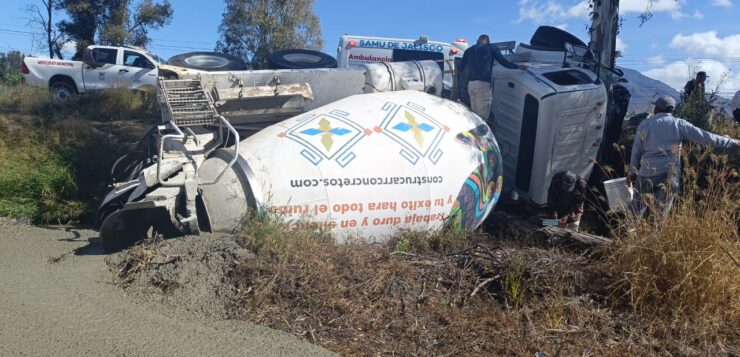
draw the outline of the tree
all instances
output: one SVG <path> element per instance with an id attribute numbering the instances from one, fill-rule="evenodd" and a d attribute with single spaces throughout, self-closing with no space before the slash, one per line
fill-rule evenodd
<path id="1" fill-rule="evenodd" d="M 71 40 L 76 41 L 76 53 L 73 58 L 76 59 L 81 59 L 83 51 L 90 45 L 95 43 L 95 36 L 97 29 L 97 20 L 102 12 L 103 6 L 100 0 L 59 0 L 56 5 L 59 10 L 64 10 L 70 19 L 61 21 L 58 26 L 60 31 Z"/>
<path id="2" fill-rule="evenodd" d="M 314 0 L 225 0 L 226 5 L 219 31 L 221 38 L 217 44 L 216 50 L 240 57 L 257 69 L 266 67 L 268 55 L 272 52 L 288 48 L 321 49 L 323 45 L 319 21 L 312 8 Z"/>
<path id="3" fill-rule="evenodd" d="M 45 35 L 44 46 L 48 49 L 49 57 L 63 59 L 61 51 L 62 47 L 65 42 L 62 35 L 53 22 L 53 17 L 56 7 L 57 0 L 41 0 L 42 8 L 35 4 L 31 4 L 27 5 L 26 10 L 29 15 L 28 26 L 40 27 Z"/>
<path id="4" fill-rule="evenodd" d="M 117 46 L 127 44 L 145 47 L 151 40 L 148 36 L 149 29 L 158 29 L 170 23 L 174 12 L 169 0 L 165 0 L 160 3 L 156 3 L 152 0 L 144 0 L 138 3 L 133 13 L 130 10 L 131 5 L 131 0 L 103 0 L 107 5 L 107 11 L 101 16 L 99 37 L 100 43 Z"/>
<path id="5" fill-rule="evenodd" d="M 0 82 L 9 85 L 18 85 L 21 81 L 21 77 L 20 68 L 23 60 L 23 56 L 20 51 L 14 51 L 16 50 L 5 53 L 0 53 Z"/>
<path id="6" fill-rule="evenodd" d="M 616 39 L 620 24 L 618 12 L 619 6 L 619 0 L 591 0 L 590 6 L 592 10 L 591 15 L 592 24 L 589 29 L 591 39 L 589 46 L 598 54 L 598 58 L 602 65 L 609 68 L 615 67 L 616 51 Z"/>
<path id="7" fill-rule="evenodd" d="M 158 2 L 154 0 L 142 0 L 137 2 L 135 9 L 131 12 L 132 0 L 59 0 L 59 9 L 65 10 L 70 19 L 59 23 L 59 29 L 69 38 L 77 41 L 77 53 L 74 57 L 79 58 L 86 47 L 96 42 L 96 34 L 98 43 L 117 46 L 128 45 L 147 46 L 151 41 L 148 35 L 148 30 L 161 28 L 171 22 L 174 12 L 169 0 Z"/>

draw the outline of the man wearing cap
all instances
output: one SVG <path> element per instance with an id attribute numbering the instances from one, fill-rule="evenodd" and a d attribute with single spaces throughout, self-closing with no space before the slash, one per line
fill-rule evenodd
<path id="1" fill-rule="evenodd" d="M 568 171 L 562 171 L 553 175 L 548 191 L 548 207 L 551 218 L 558 219 L 561 227 L 568 228 L 578 231 L 584 208 L 585 197 L 587 189 L 587 184 L 585 180 Z"/>
<path id="2" fill-rule="evenodd" d="M 471 109 L 483 119 L 487 120 L 490 114 L 492 99 L 491 79 L 492 75 L 492 67 L 495 61 L 507 68 L 512 69 L 525 69 L 526 67 L 517 65 L 504 58 L 499 49 L 495 46 L 490 44 L 490 40 L 488 35 L 483 34 L 479 36 L 477 43 L 466 50 L 460 63 L 458 71 L 463 72 L 467 67 L 468 71 L 468 92 L 471 103 Z"/>
<path id="3" fill-rule="evenodd" d="M 684 101 L 691 99 L 696 99 L 705 100 L 705 83 L 707 76 L 706 72 L 700 70 L 697 74 L 695 79 L 689 80 L 686 84 L 684 88 Z"/>
<path id="4" fill-rule="evenodd" d="M 717 135 L 700 129 L 683 119 L 673 117 L 672 112 L 676 105 L 675 100 L 669 96 L 662 96 L 654 102 L 654 115 L 641 122 L 637 129 L 632 149 L 630 162 L 629 179 L 636 184 L 636 195 L 632 209 L 640 218 L 646 210 L 645 195 L 649 194 L 653 196 L 664 220 L 670 210 L 678 185 L 678 180 L 680 175 L 681 147 L 683 141 L 688 141 L 700 144 L 708 144 L 729 148 L 737 148 L 740 144 L 737 140 Z"/>

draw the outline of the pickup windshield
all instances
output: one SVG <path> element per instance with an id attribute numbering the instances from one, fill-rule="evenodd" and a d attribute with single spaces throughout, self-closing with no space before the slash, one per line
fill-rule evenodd
<path id="1" fill-rule="evenodd" d="M 147 52 L 147 55 L 157 63 L 154 64 L 165 63 L 165 60 L 164 60 L 155 54 Z"/>

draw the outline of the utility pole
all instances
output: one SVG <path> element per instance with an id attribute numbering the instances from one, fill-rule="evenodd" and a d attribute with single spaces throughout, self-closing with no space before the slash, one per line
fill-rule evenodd
<path id="1" fill-rule="evenodd" d="M 618 13 L 619 7 L 619 0 L 592 0 L 593 7 L 592 22 L 590 32 L 591 37 L 589 47 L 597 53 L 598 53 L 601 65 L 610 68 L 615 67 L 616 39 L 619 23 L 619 17 Z"/>

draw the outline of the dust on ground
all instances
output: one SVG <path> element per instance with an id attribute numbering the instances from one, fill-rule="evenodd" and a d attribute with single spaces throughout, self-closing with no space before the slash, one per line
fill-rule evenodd
<path id="1" fill-rule="evenodd" d="M 187 237 L 169 240 L 160 240 L 144 243 L 110 256 L 106 261 L 115 281 L 129 294 L 148 300 L 157 301 L 169 306 L 183 307 L 190 311 L 203 315 L 223 319 L 228 318 L 227 308 L 237 297 L 237 290 L 234 283 L 230 281 L 232 271 L 242 262 L 253 257 L 252 253 L 238 244 L 233 236 L 218 234 L 203 234 L 196 237 Z"/>
<path id="2" fill-rule="evenodd" d="M 96 231 L 58 227 L 34 227 L 3 219 L 0 223 L 0 355 L 124 355 L 128 356 L 249 355 L 326 355 L 330 352 L 288 334 L 246 322 L 217 319 L 220 310 L 203 307 L 196 309 L 186 300 L 164 299 L 165 304 L 142 298 L 142 293 L 132 286 L 122 290 L 108 269 Z M 206 286 L 187 291 L 194 281 L 162 272 L 163 279 L 175 279 L 189 295 L 208 294 Z M 187 239 L 188 249 L 202 249 L 206 252 L 223 248 L 220 244 L 230 244 L 225 241 L 211 246 L 212 241 Z M 205 268 L 218 263 L 218 255 L 209 255 L 206 259 L 199 262 Z M 192 279 L 210 280 L 191 265 Z M 232 257 L 227 253 L 223 259 Z"/>

